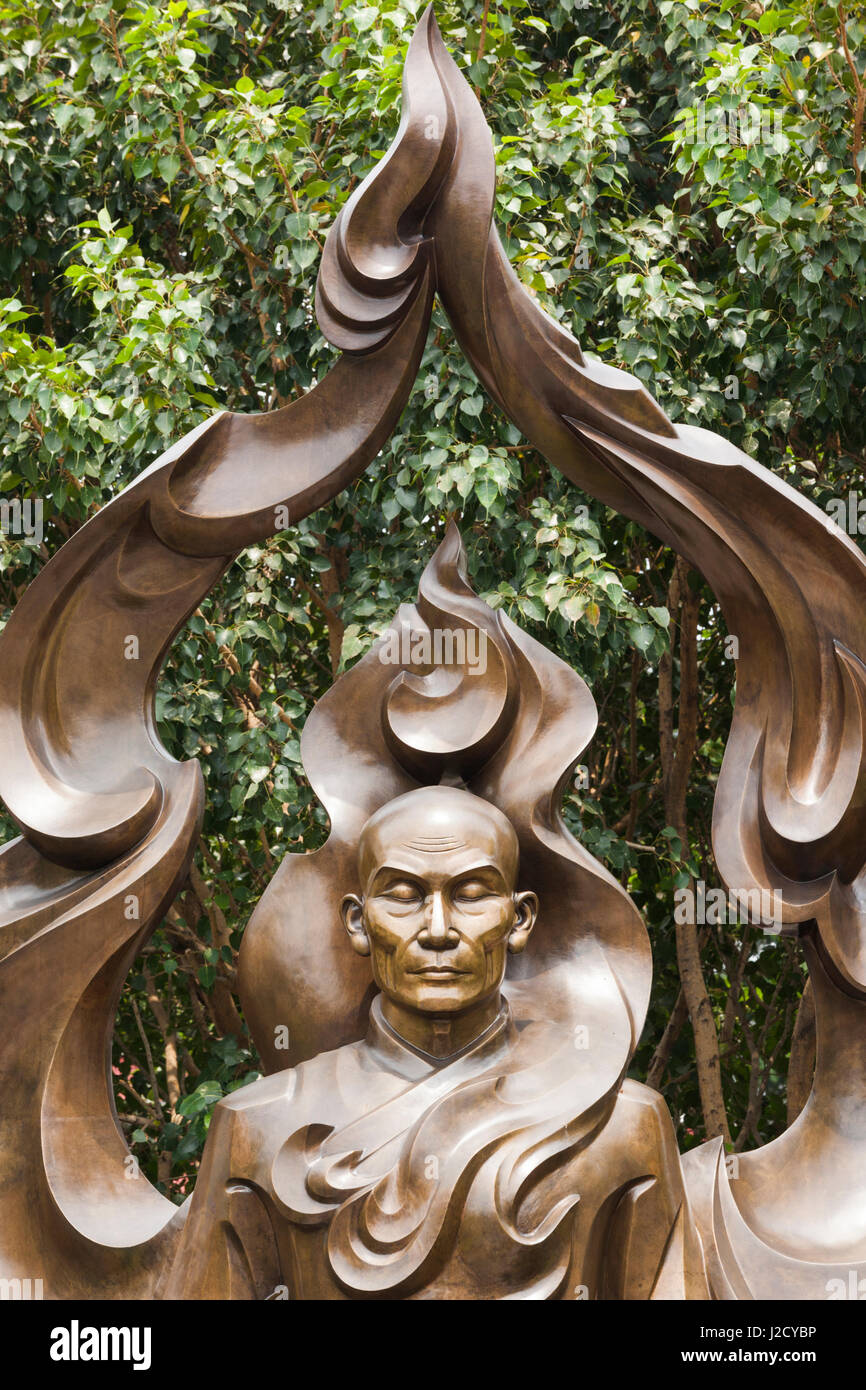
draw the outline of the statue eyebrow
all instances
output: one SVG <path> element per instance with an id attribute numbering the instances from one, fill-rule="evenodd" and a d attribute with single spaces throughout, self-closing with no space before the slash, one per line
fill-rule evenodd
<path id="1" fill-rule="evenodd" d="M 410 881 L 422 886 L 424 881 L 423 874 L 388 862 L 378 866 L 370 883 L 377 882 L 382 875 L 396 875 L 406 881 Z M 502 871 L 499 866 L 490 860 L 484 859 L 454 873 L 449 881 L 458 881 L 470 879 L 475 875 L 490 872 L 496 874 L 498 878 L 503 879 Z"/>

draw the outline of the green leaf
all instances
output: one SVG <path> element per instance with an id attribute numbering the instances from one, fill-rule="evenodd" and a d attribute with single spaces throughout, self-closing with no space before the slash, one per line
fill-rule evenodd
<path id="1" fill-rule="evenodd" d="M 157 162 L 157 166 L 160 174 L 166 184 L 171 185 L 179 172 L 181 160 L 179 155 L 173 154 L 167 154 L 160 157 Z"/>
<path id="2" fill-rule="evenodd" d="M 568 620 L 575 623 L 583 617 L 587 607 L 587 603 L 586 599 L 579 595 L 572 595 L 561 605 L 561 610 Z"/>
<path id="3" fill-rule="evenodd" d="M 670 624 L 670 614 L 667 608 L 652 606 L 648 606 L 647 612 L 659 626 L 667 630 Z"/>

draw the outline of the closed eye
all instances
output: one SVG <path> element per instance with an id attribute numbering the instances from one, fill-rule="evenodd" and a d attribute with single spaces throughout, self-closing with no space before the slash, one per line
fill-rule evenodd
<path id="1" fill-rule="evenodd" d="M 467 881 L 458 885 L 454 893 L 454 900 L 476 902 L 496 895 L 487 885 L 479 881 Z"/>
<path id="2" fill-rule="evenodd" d="M 409 904 L 421 902 L 422 896 L 417 886 L 409 882 L 395 882 L 387 887 L 381 896 L 392 901 Z"/>

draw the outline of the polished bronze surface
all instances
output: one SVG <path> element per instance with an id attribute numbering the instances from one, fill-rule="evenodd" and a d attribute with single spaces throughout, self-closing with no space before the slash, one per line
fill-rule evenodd
<path id="1" fill-rule="evenodd" d="M 814 927 L 802 935 L 816 1010 L 817 1058 L 812 1090 L 803 1110 L 781 1137 L 751 1153 L 725 1156 L 718 1139 L 684 1156 L 685 1174 L 706 1257 L 707 1273 L 713 1296 L 719 1299 L 861 1299 L 866 1291 L 866 1201 L 864 1197 L 863 1159 L 866 1148 L 866 992 L 844 989 L 822 949 L 819 931 Z"/>
<path id="2" fill-rule="evenodd" d="M 408 653 L 424 630 L 483 634 L 483 673 L 466 665 L 396 666 L 387 661 L 389 634 L 322 699 L 307 721 L 302 747 L 307 769 L 332 817 L 332 837 L 320 852 L 284 860 L 244 936 L 241 985 L 261 1045 L 296 1020 L 354 1028 L 356 1038 L 237 1092 L 217 1107 L 185 1232 L 165 1293 L 166 1298 L 280 1297 L 302 1298 L 685 1298 L 704 1294 L 700 1252 L 685 1199 L 671 1120 L 658 1093 L 623 1078 L 646 1011 L 650 966 L 646 929 L 622 888 L 573 840 L 558 814 L 559 791 L 596 723 L 590 692 L 571 670 L 468 590 L 457 529 L 452 526 L 422 580 L 417 609 L 401 608 L 391 631 L 409 630 Z M 295 1042 L 299 1054 L 315 1052 L 308 1031 Z"/>
<path id="3" fill-rule="evenodd" d="M 244 416 L 222 413 L 185 436 L 63 546 L 23 596 L 0 638 L 0 793 L 23 834 L 0 850 L 0 1108 L 0 1277 L 42 1279 L 47 1296 L 117 1297 L 147 1295 L 173 1246 L 184 1214 L 140 1177 L 132 1181 L 131 1159 L 116 1120 L 108 1059 L 117 1001 L 130 966 L 185 879 L 202 816 L 203 790 L 199 765 L 169 758 L 156 733 L 152 702 L 159 668 L 175 634 L 241 548 L 287 527 L 330 499 L 374 458 L 396 423 L 416 376 L 427 333 L 432 293 L 428 247 L 406 253 L 416 272 L 407 288 L 401 264 L 381 269 L 357 309 L 359 327 L 387 318 L 387 340 L 341 360 L 308 395 L 271 414 Z"/>
<path id="4" fill-rule="evenodd" d="M 472 1207 L 462 1157 L 426 1150 L 450 1168 L 433 1201 L 405 1147 L 396 1087 L 408 1081 L 419 1132 L 429 1134 L 430 1092 L 445 1084 L 444 1106 L 474 1135 L 461 1090 L 499 1067 L 540 1148 L 528 1157 L 502 1126 L 497 1097 L 485 1095 L 478 1124 L 512 1158 L 478 1228 L 504 1270 L 495 1296 L 572 1296 L 576 1285 L 636 1297 L 651 1292 L 661 1231 L 677 1228 L 655 1294 L 699 1292 L 666 1114 L 655 1097 L 621 1080 L 646 1012 L 650 967 L 647 936 L 628 898 L 564 831 L 558 813 L 560 783 L 593 729 L 592 700 L 579 679 L 504 619 L 484 613 L 460 576 L 455 536 L 426 575 L 416 609 L 395 621 L 475 625 L 489 637 L 485 679 L 452 683 L 453 672 L 404 672 L 368 656 L 350 673 L 358 706 L 382 708 L 382 720 L 361 729 L 332 690 L 307 724 L 302 751 L 310 781 L 331 816 L 331 837 L 319 853 L 282 864 L 246 930 L 240 975 L 246 1015 L 269 1077 L 214 1121 L 194 1216 L 202 1241 L 216 1239 L 213 1273 L 176 1253 L 185 1214 L 128 1171 L 129 1157 L 115 1119 L 107 1061 L 114 1010 L 128 967 L 185 878 L 202 811 L 200 770 L 168 758 L 157 737 L 151 705 L 159 666 L 173 637 L 240 548 L 297 521 L 340 491 L 374 456 L 396 423 L 419 366 L 435 290 L 484 386 L 532 443 L 583 490 L 640 522 L 704 573 L 739 644 L 736 708 L 713 809 L 718 870 L 731 890 L 777 892 L 786 930 L 802 932 L 815 993 L 819 1053 L 813 1094 L 789 1131 L 727 1172 L 714 1143 L 689 1156 L 685 1167 L 716 1297 L 832 1297 L 838 1272 L 866 1261 L 866 1083 L 861 1052 L 866 988 L 866 562 L 855 544 L 809 502 L 719 436 L 670 422 L 640 382 L 589 359 L 516 280 L 493 225 L 494 148 L 477 99 L 446 50 L 428 9 L 406 55 L 401 126 L 391 151 L 345 205 L 327 239 L 316 293 L 320 326 L 343 356 L 309 395 L 267 416 L 217 415 L 177 444 L 60 549 L 22 599 L 0 638 L 0 792 L 23 834 L 0 851 L 0 1277 L 43 1278 L 47 1296 L 148 1296 L 171 1269 L 169 1288 L 262 1294 L 279 1281 L 296 1229 L 319 1245 L 303 1267 L 326 1295 L 476 1297 L 490 1271 L 470 1239 L 466 1279 L 453 1272 Z M 489 1029 L 450 1061 L 413 1047 L 372 1001 L 371 960 L 351 948 L 342 919 L 376 951 L 369 890 L 356 848 L 369 819 L 407 791 L 439 783 L 465 786 L 510 821 L 520 848 L 520 890 L 539 896 L 539 921 L 523 952 L 506 952 L 509 1014 L 478 1005 Z M 314 1126 L 363 1127 L 364 1096 L 388 1108 L 386 1166 L 355 1173 L 358 1144 L 344 1152 Z M 304 1111 L 313 1129 L 255 1196 L 249 1177 Z M 574 1167 L 561 1126 L 600 1125 Z M 228 1273 L 207 1213 L 239 1232 Z M 419 1011 L 394 998 L 395 1020 L 417 1038 Z M 555 1041 L 583 1026 L 595 1040 L 582 1054 Z M 394 1232 L 396 1192 L 417 1229 Z M 389 1232 L 388 1258 L 373 1259 L 380 1219 Z M 459 994 L 477 976 L 418 989 Z M 582 1230 L 593 1211 L 607 1234 L 601 1245 Z M 229 1162 L 228 1215 L 213 1196 Z M 654 1179 L 628 1188 L 638 1155 Z M 275 1026 L 289 1028 L 290 1052 L 275 1048 Z M 308 1101 L 285 1098 L 309 1075 Z M 370 1087 L 340 1087 L 355 1068 Z M 283 1225 L 269 1225 L 284 1191 Z"/>

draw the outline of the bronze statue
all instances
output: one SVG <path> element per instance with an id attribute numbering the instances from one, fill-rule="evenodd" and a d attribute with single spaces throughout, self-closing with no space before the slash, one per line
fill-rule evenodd
<path id="1" fill-rule="evenodd" d="M 384 641 L 342 679 L 307 721 L 313 781 L 321 771 L 346 800 L 344 747 L 351 747 L 361 775 L 350 790 L 353 813 L 366 815 L 352 853 L 352 893 L 334 879 L 345 836 L 335 819 L 338 848 L 283 864 L 250 927 L 241 967 L 259 1028 L 273 1039 L 279 1013 L 263 1022 L 260 977 L 272 979 L 272 1007 L 288 1012 L 284 988 L 297 995 L 341 960 L 364 968 L 342 974 L 342 998 L 333 1002 L 340 1025 L 366 1012 L 371 966 L 375 988 L 363 1037 L 244 1088 L 218 1105 L 166 1297 L 417 1298 L 433 1299 L 702 1297 L 700 1250 L 684 1196 L 672 1124 L 659 1094 L 623 1077 L 646 1004 L 649 964 L 643 923 L 615 882 L 583 856 L 559 818 L 557 791 L 580 751 L 573 739 L 591 728 L 592 702 L 580 679 L 467 590 L 458 533 L 452 527 L 422 581 L 418 610 L 402 609 L 395 627 L 481 630 L 488 663 L 483 676 L 453 666 L 397 670 L 380 662 Z M 314 921 L 299 879 L 307 872 L 321 885 Z M 507 960 L 524 967 L 505 981 Z M 323 1016 L 307 993 L 305 1012 Z M 398 778 L 414 788 L 392 796 Z M 302 932 L 308 966 L 297 961 Z"/>
<path id="2" fill-rule="evenodd" d="M 716 1299 L 772 1299 L 862 1300 L 866 1295 L 866 1184 L 863 1173 L 866 1132 L 863 1091 L 866 1086 L 866 978 L 856 990 L 845 986 L 827 954 L 816 923 L 800 934 L 814 994 L 817 1040 L 817 1060 L 811 1093 L 802 1112 L 779 1138 L 754 1151 L 726 1157 L 718 1138 L 685 1155 L 684 1168 L 693 1209 L 700 1229 L 710 1287 Z"/>
<path id="3" fill-rule="evenodd" d="M 0 851 L 0 1278 L 42 1278 L 47 1297 L 146 1297 L 180 1288 L 304 1289 L 284 1257 L 309 1201 L 331 1255 L 307 1262 L 334 1295 L 442 1290 L 465 1253 L 479 1175 L 430 1145 L 441 1172 L 434 1192 L 391 1109 L 394 1148 L 355 1171 L 365 1144 L 337 1153 L 364 1116 L 334 1104 L 332 1140 L 315 1105 L 303 1154 L 287 1159 L 285 1220 L 268 1234 L 282 1186 L 251 1188 L 250 1168 L 286 1143 L 282 1089 L 344 1057 L 362 1065 L 371 999 L 370 960 L 348 948 L 339 903 L 358 932 L 368 905 L 356 858 L 363 827 L 387 804 L 420 787 L 464 787 L 506 816 L 520 844 L 519 890 L 539 895 L 539 923 L 525 951 L 510 954 L 505 990 L 514 1023 L 502 1026 L 502 1086 L 490 1097 L 478 1072 L 480 1125 L 504 1163 L 482 1227 L 504 1257 L 498 1296 L 602 1296 L 698 1296 L 688 1219 L 663 1109 L 622 1079 L 646 1010 L 651 960 L 644 929 L 626 896 L 564 831 L 558 816 L 560 781 L 594 726 L 586 687 L 504 619 L 491 620 L 457 578 L 456 538 L 428 573 L 417 610 L 428 627 L 437 607 L 489 633 L 487 676 L 472 686 L 445 670 L 395 674 L 373 656 L 349 673 L 358 706 L 384 712 L 361 729 L 331 691 L 305 729 L 304 766 L 333 823 L 329 843 L 315 855 L 283 862 L 244 935 L 242 1003 L 269 1078 L 219 1113 L 201 1181 L 228 1162 L 223 1134 L 254 1134 L 253 1098 L 273 1092 L 261 1154 L 231 1150 L 231 1274 L 197 1268 L 181 1235 L 186 1214 L 129 1172 L 129 1156 L 115 1119 L 107 1057 L 115 1007 L 128 969 L 187 874 L 204 801 L 198 765 L 172 761 L 158 742 L 151 705 L 159 667 L 172 638 L 241 548 L 296 523 L 358 476 L 394 428 L 420 363 L 435 291 L 484 387 L 532 443 L 581 488 L 644 525 L 703 573 L 739 641 L 736 708 L 714 805 L 714 849 L 727 887 L 778 893 L 787 930 L 802 932 L 817 999 L 819 1056 L 813 1096 L 791 1131 L 727 1175 L 715 1143 L 686 1161 L 712 1292 L 719 1297 L 826 1297 L 866 1259 L 866 1189 L 859 1028 L 866 992 L 866 563 L 858 547 L 809 502 L 717 435 L 672 422 L 637 380 L 585 356 L 515 278 L 493 225 L 494 149 L 479 103 L 445 48 L 429 9 L 408 46 L 401 127 L 389 153 L 343 207 L 325 243 L 315 302 L 320 326 L 343 355 L 312 392 L 271 415 L 219 414 L 172 447 L 56 554 L 23 597 L 0 638 L 0 793 L 23 833 Z M 483 1040 L 453 1062 L 416 1057 L 409 1038 L 398 1045 L 430 1073 L 407 1079 L 425 1142 L 437 1123 L 423 1087 L 445 1077 L 444 1110 L 463 1105 L 460 1076 L 482 1062 Z M 503 1095 L 532 1112 L 530 1149 L 498 1126 Z M 495 1274 L 481 1261 L 452 1286 L 470 1298 Z M 524 1063 L 524 1037 L 552 1040 L 537 1078 Z M 555 1039 L 586 1027 L 590 1046 L 560 1055 Z M 397 1044 L 369 1090 L 392 1085 Z M 649 1166 L 648 1187 L 634 1182 L 637 1160 Z M 674 1231 L 668 1254 L 656 1260 L 663 1231 Z M 377 1008 L 371 1027 L 394 1042 Z M 614 1166 L 594 1178 L 593 1153 Z M 567 1104 L 556 1092 L 570 1066 Z"/>

